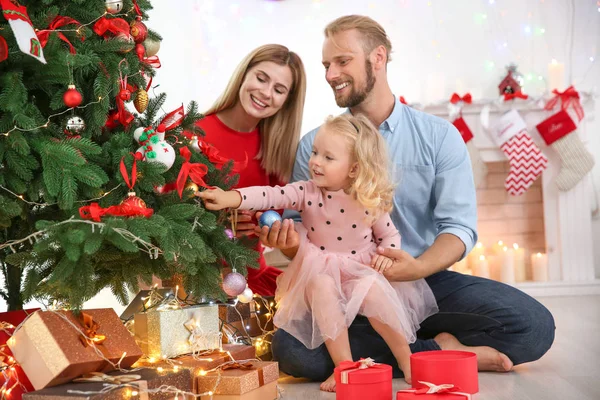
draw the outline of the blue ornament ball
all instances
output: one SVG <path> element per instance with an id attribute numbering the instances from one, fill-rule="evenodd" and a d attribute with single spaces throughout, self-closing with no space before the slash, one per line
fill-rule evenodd
<path id="1" fill-rule="evenodd" d="M 277 221 L 282 221 L 282 218 L 278 212 L 272 210 L 268 210 L 263 213 L 260 217 L 259 222 L 260 227 L 267 226 L 271 228 L 273 224 Z"/>

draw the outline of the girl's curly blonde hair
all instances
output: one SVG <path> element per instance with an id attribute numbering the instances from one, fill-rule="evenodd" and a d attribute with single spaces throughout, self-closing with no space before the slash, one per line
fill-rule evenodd
<path id="1" fill-rule="evenodd" d="M 342 135 L 346 140 L 354 162 L 358 165 L 357 174 L 347 192 L 357 200 L 369 211 L 369 215 L 374 220 L 383 214 L 391 211 L 393 204 L 393 196 L 395 188 L 391 181 L 389 173 L 389 162 L 386 143 L 378 131 L 368 119 L 363 114 L 353 115 L 348 113 L 333 117 L 329 117 L 323 125 L 329 133 Z"/>

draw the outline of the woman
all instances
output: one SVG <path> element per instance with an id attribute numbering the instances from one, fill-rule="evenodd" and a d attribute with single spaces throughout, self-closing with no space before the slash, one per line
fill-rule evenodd
<path id="1" fill-rule="evenodd" d="M 257 48 L 247 55 L 237 67 L 224 92 L 206 113 L 206 117 L 198 122 L 198 126 L 203 129 L 206 135 L 203 140 L 217 148 L 220 155 L 237 162 L 248 160 L 244 169 L 238 171 L 239 181 L 235 187 L 240 188 L 252 186 L 286 184 L 290 178 L 300 133 L 306 88 L 306 78 L 303 64 L 299 56 L 282 45 L 268 44 Z M 265 296 L 274 295 L 277 277 L 282 271 L 266 265 L 262 245 L 258 242 L 256 250 L 260 252 L 260 269 L 248 268 L 248 285 L 255 293 Z M 236 237 L 254 235 L 256 220 L 253 212 L 244 212 L 238 215 Z"/>

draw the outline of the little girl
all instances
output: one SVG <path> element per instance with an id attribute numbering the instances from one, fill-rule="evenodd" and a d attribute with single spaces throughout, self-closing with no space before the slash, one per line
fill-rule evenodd
<path id="1" fill-rule="evenodd" d="M 220 189 L 208 190 L 196 194 L 203 199 L 206 209 L 218 210 L 230 207 L 251 210 L 288 208 L 298 210 L 302 217 L 302 224 L 297 226 L 301 239 L 299 251 L 284 273 L 278 277 L 276 296 L 279 306 L 273 323 L 295 337 L 311 350 L 324 342 L 335 365 L 352 358 L 348 336 L 348 328 L 358 314 L 364 315 L 390 347 L 407 382 L 411 381 L 409 343 L 414 342 L 420 322 L 437 311 L 437 304 L 429 287 L 423 279 L 411 282 L 388 282 L 382 273 L 392 265 L 392 260 L 376 253 L 377 246 L 400 248 L 400 236 L 387 213 L 391 210 L 394 188 L 389 179 L 386 145 L 382 137 L 366 117 L 344 114 L 327 120 L 316 134 L 309 166 L 312 179 L 282 186 L 268 187 L 252 187 L 226 192 Z M 335 392 L 335 380 L 333 375 L 320 385 L 322 390 Z"/>

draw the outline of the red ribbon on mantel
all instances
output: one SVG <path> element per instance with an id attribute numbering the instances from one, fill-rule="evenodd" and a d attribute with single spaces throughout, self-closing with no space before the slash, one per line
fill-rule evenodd
<path id="1" fill-rule="evenodd" d="M 529 96 L 525 94 L 521 91 L 520 90 L 513 93 L 504 93 L 504 101 L 508 101 L 513 100 L 517 98 L 524 99 L 528 99 Z"/>
<path id="2" fill-rule="evenodd" d="M 54 32 L 55 30 L 68 25 L 74 24 L 81 27 L 81 23 L 74 19 L 69 17 L 57 15 L 46 30 L 41 30 L 36 32 L 38 38 L 42 47 L 45 47 L 49 39 L 50 34 Z M 77 54 L 75 49 L 67 37 L 63 33 L 59 31 L 57 33 L 59 38 L 68 44 L 70 53 L 73 54 Z M 83 36 L 80 40 L 84 40 Z"/>
<path id="3" fill-rule="evenodd" d="M 185 159 L 177 179 L 176 185 L 179 196 L 182 198 L 182 194 L 188 177 L 195 183 L 198 185 L 211 190 L 213 187 L 206 184 L 203 177 L 208 173 L 208 168 L 206 165 L 199 163 L 190 163 L 191 154 L 192 154 L 188 147 L 180 147 L 180 155 Z"/>
<path id="4" fill-rule="evenodd" d="M 566 110 L 570 107 L 572 107 L 580 122 L 584 116 L 584 111 L 582 106 L 580 102 L 580 97 L 579 93 L 575 90 L 574 86 L 570 85 L 565 91 L 561 92 L 555 89 L 551 92 L 556 95 L 547 102 L 544 108 L 547 110 L 552 110 L 557 104 L 560 99 L 561 105 L 561 109 Z"/>
<path id="5" fill-rule="evenodd" d="M 463 101 L 464 103 L 471 104 L 472 102 L 472 95 L 469 93 L 467 93 L 462 97 L 456 93 L 453 93 L 450 99 L 450 102 L 453 104 L 457 104 L 458 102 Z"/>

